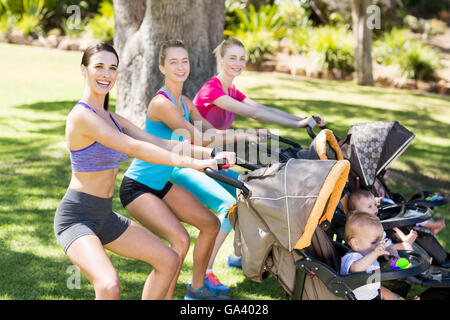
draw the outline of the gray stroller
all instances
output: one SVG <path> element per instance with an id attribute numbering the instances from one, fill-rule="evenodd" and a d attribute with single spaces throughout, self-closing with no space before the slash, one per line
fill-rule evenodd
<path id="1" fill-rule="evenodd" d="M 274 276 L 287 293 L 295 299 L 322 300 L 355 299 L 353 290 L 372 281 L 375 277 L 380 281 L 405 278 L 422 273 L 429 268 L 429 263 L 419 252 L 399 251 L 400 256 L 407 258 L 412 264 L 408 270 L 392 271 L 383 264 L 379 273 L 359 273 L 348 275 L 340 275 L 340 258 L 348 249 L 339 243 L 331 241 L 326 232 L 329 227 L 348 177 L 350 163 L 345 160 L 316 160 L 290 159 L 284 163 L 276 163 L 239 176 L 239 181 L 209 169 L 205 171 L 210 177 L 237 187 L 237 209 L 229 215 L 235 231 L 234 246 L 241 252 L 243 273 L 249 279 L 260 282 L 265 280 L 270 274 Z"/>

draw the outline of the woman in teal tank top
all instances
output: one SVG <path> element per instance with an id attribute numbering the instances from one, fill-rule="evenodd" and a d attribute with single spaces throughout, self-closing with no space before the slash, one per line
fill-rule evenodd
<path id="1" fill-rule="evenodd" d="M 189 99 L 181 95 L 183 84 L 189 74 L 189 66 L 188 53 L 181 42 L 173 42 L 166 49 L 165 59 L 160 60 L 160 70 L 165 76 L 165 88 L 158 99 L 166 104 L 156 104 L 149 109 L 146 128 L 157 130 L 150 133 L 158 135 L 157 131 L 160 130 L 161 134 L 169 133 L 171 129 L 179 133 L 175 138 L 183 139 L 180 135 L 192 142 L 203 146 L 222 145 L 244 139 L 257 141 L 257 136 L 244 133 L 236 134 L 225 133 L 221 130 L 217 130 L 201 116 L 197 109 Z M 205 284 L 217 292 L 229 292 L 229 288 L 221 283 L 212 271 L 215 258 L 226 237 L 232 229 L 230 222 L 226 215 L 235 203 L 236 189 L 210 178 L 203 173 L 198 173 L 185 167 L 175 167 L 171 172 L 171 182 L 186 189 L 211 210 L 218 213 L 221 225 L 208 265 L 205 276 Z M 152 182 L 157 178 L 152 174 L 147 174 L 136 181 L 144 183 L 144 179 L 154 184 L 146 184 L 153 188 L 157 187 L 163 197 L 168 189 L 161 183 Z M 144 172 L 146 168 L 140 168 L 140 162 L 135 161 L 125 176 L 136 179 L 136 171 Z M 176 63 L 177 57 L 185 67 L 170 72 L 171 63 Z M 231 170 L 221 172 L 234 178 L 238 178 L 238 173 Z M 159 118 L 161 122 L 152 121 L 152 117 Z M 172 102 L 171 107 L 167 105 L 170 101 Z M 164 170 L 160 165 L 160 170 Z M 169 170 L 165 170 L 165 175 Z"/>
<path id="2" fill-rule="evenodd" d="M 139 159 L 135 158 L 125 174 L 125 176 L 156 190 L 160 190 L 164 188 L 171 176 L 174 167 L 149 163 Z M 146 116 L 145 123 L 145 131 L 151 134 L 167 140 L 175 140 L 182 141 L 185 139 L 176 133 L 162 121 L 155 121 Z M 177 104 L 167 89 L 163 88 L 156 94 L 161 94 L 176 106 Z M 183 98 L 181 97 L 185 121 L 189 121 L 189 112 Z"/>
<path id="3" fill-rule="evenodd" d="M 190 236 L 180 222 L 184 222 L 194 226 L 200 231 L 194 247 L 193 256 L 193 272 L 192 283 L 187 286 L 185 299 L 228 299 L 205 286 L 204 276 L 220 225 L 219 219 L 213 214 L 195 197 L 187 190 L 169 181 L 174 167 L 154 164 L 134 159 L 122 182 L 120 196 L 123 205 L 129 213 L 151 231 L 165 239 L 170 243 L 171 247 L 180 257 L 180 262 L 175 276 L 169 288 L 166 298 L 170 299 L 173 295 L 177 280 L 184 259 L 189 249 L 190 243 Z M 174 111 L 178 115 L 182 114 L 181 121 L 190 122 L 190 114 L 189 105 L 181 94 L 183 84 L 189 73 L 189 63 L 185 49 L 180 52 L 169 46 L 161 48 L 160 59 L 160 69 L 165 75 L 164 87 L 159 91 L 150 102 L 147 113 L 145 131 L 161 138 L 183 141 L 184 137 L 175 129 L 184 129 L 181 125 L 177 126 L 167 125 L 172 123 L 170 117 L 171 113 L 166 111 Z M 219 152 L 215 159 L 226 159 L 230 164 L 234 164 L 236 155 L 229 152 Z M 170 52 L 170 60 L 165 56 Z M 186 147 L 190 145 L 186 140 Z"/>

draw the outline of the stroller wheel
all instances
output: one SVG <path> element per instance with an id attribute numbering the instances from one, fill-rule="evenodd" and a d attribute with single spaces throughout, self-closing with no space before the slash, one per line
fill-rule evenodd
<path id="1" fill-rule="evenodd" d="M 430 300 L 449 301 L 450 299 L 450 288 L 430 288 L 426 290 L 420 295 L 421 300 Z"/>

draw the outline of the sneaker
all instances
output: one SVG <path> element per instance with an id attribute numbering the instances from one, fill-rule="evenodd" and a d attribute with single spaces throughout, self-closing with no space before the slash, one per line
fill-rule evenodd
<path id="1" fill-rule="evenodd" d="M 240 256 L 238 257 L 230 255 L 228 258 L 227 262 L 227 266 L 230 267 L 232 267 L 242 269 L 242 258 Z"/>
<path id="2" fill-rule="evenodd" d="M 205 285 L 216 292 L 226 293 L 230 292 L 230 288 L 225 285 L 221 283 L 214 273 L 210 273 L 205 276 Z"/>
<path id="3" fill-rule="evenodd" d="M 231 300 L 231 298 L 230 297 L 218 294 L 209 288 L 205 285 L 200 288 L 201 289 L 196 290 L 192 288 L 191 284 L 188 284 L 187 287 L 186 293 L 184 297 L 185 300 Z"/>

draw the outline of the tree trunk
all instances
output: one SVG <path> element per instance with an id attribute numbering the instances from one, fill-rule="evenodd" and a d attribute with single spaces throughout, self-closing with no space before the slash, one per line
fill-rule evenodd
<path id="1" fill-rule="evenodd" d="M 357 79 L 357 83 L 360 85 L 373 85 L 372 64 L 372 57 L 371 53 L 372 47 L 372 30 L 367 27 L 367 7 L 371 4 L 371 0 L 352 0 L 352 9 L 353 27 L 355 43 L 355 68 Z"/>
<path id="2" fill-rule="evenodd" d="M 189 52 L 191 70 L 190 75 L 184 86 L 184 94 L 191 99 L 200 88 L 215 72 L 216 61 L 212 51 L 222 41 L 225 18 L 225 0 L 113 0 L 115 20 L 114 44 L 120 58 L 120 69 L 117 82 L 118 97 L 116 111 L 140 127 L 144 126 L 147 106 L 152 97 L 163 84 L 163 79 L 158 68 L 158 59 L 159 49 L 163 41 L 171 39 L 182 39 Z"/>
<path id="3" fill-rule="evenodd" d="M 328 19 L 324 13 L 323 13 L 317 0 L 312 0 L 310 3 L 311 7 L 321 22 L 322 24 L 326 25 L 329 23 Z"/>

